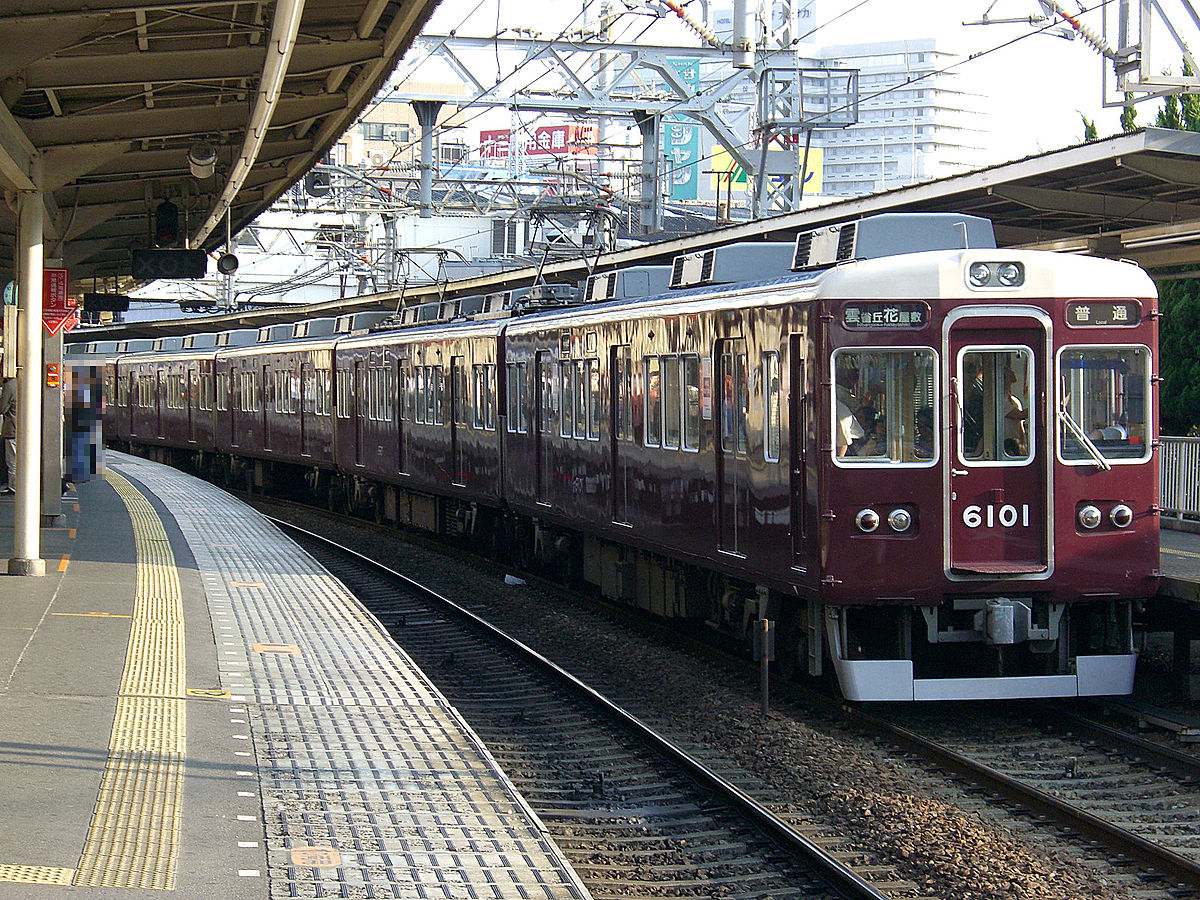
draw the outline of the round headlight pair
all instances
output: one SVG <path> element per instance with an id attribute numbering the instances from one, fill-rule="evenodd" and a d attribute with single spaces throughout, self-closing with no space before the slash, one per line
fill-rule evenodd
<path id="1" fill-rule="evenodd" d="M 1019 286 L 1024 280 L 1024 271 L 1022 265 L 1018 263 L 990 263 L 977 262 L 970 266 L 968 272 L 969 282 L 976 287 L 983 287 L 993 284 L 1008 287 Z"/>
<path id="2" fill-rule="evenodd" d="M 1089 504 L 1079 510 L 1078 519 L 1081 526 L 1086 529 L 1093 530 L 1099 526 L 1103 518 L 1101 510 L 1094 505 Z M 1109 519 L 1113 526 L 1120 528 L 1126 528 L 1133 522 L 1133 512 L 1128 505 L 1122 503 L 1114 506 L 1109 513 Z"/>
<path id="3" fill-rule="evenodd" d="M 862 510 L 856 515 L 855 523 L 861 532 L 870 533 L 876 531 L 880 524 L 880 516 L 875 510 L 868 508 Z M 887 518 L 888 523 L 892 530 L 899 533 L 908 530 L 912 523 L 912 514 L 907 510 L 900 507 L 891 511 Z"/>

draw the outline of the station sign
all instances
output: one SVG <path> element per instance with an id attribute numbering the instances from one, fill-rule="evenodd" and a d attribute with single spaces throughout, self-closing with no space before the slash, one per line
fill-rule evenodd
<path id="1" fill-rule="evenodd" d="M 68 295 L 68 270 L 64 268 L 45 268 L 43 274 L 42 320 L 45 330 L 51 335 L 55 335 L 61 330 L 70 330 L 77 321 L 77 299 Z"/>

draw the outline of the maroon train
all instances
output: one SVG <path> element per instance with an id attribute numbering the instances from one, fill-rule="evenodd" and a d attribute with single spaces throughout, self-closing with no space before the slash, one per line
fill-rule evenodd
<path id="1" fill-rule="evenodd" d="M 487 540 L 524 565 L 553 566 L 660 616 L 702 620 L 742 641 L 767 617 L 778 635 L 777 665 L 817 675 L 831 665 L 847 699 L 907 700 L 1128 694 L 1134 681 L 1133 606 L 1156 593 L 1158 468 L 1155 456 L 1157 313 L 1154 284 L 1133 264 L 996 247 L 987 221 L 952 215 L 884 215 L 802 234 L 795 244 L 738 244 L 677 257 L 673 267 L 641 267 L 592 276 L 579 303 L 566 301 L 562 286 L 457 302 L 458 317 L 363 333 L 117 357 L 107 368 L 109 441 L 245 484 L 305 485 L 334 507 L 372 510 L 384 520 Z M 446 311 L 436 307 L 405 310 L 406 320 Z"/>

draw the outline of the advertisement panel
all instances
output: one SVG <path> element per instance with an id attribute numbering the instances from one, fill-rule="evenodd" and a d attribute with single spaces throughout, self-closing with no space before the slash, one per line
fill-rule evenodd
<path id="1" fill-rule="evenodd" d="M 699 126 L 687 116 L 666 115 L 663 122 L 663 150 L 666 157 L 667 175 L 670 179 L 670 197 L 674 200 L 695 200 L 698 196 L 698 185 L 700 166 L 700 141 Z M 668 60 L 681 79 L 689 88 L 693 96 L 698 92 L 700 83 L 699 60 L 694 58 L 675 58 Z"/>

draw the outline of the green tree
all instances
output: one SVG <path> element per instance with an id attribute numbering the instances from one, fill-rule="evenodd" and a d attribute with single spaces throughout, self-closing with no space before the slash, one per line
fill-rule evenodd
<path id="1" fill-rule="evenodd" d="M 1083 140 L 1086 142 L 1096 140 L 1098 136 L 1097 128 L 1095 124 L 1094 120 L 1090 120 L 1080 112 L 1083 125 Z"/>
<path id="2" fill-rule="evenodd" d="M 1158 110 L 1154 125 L 1163 128 L 1200 132 L 1200 97 L 1195 94 L 1183 94 L 1179 95 L 1169 95 L 1165 98 L 1163 107 Z M 1186 57 L 1183 61 L 1182 69 L 1185 76 L 1192 76 L 1194 72 Z M 1169 68 L 1164 74 L 1170 74 Z"/>
<path id="3" fill-rule="evenodd" d="M 1193 132 L 1200 131 L 1200 96 L 1190 93 L 1180 95 L 1179 101 L 1181 118 L 1185 129 Z M 1183 74 L 1190 77 L 1195 74 L 1185 58 L 1183 64 Z"/>
<path id="4" fill-rule="evenodd" d="M 1134 131 L 1137 127 L 1135 123 L 1137 111 L 1133 101 L 1133 95 L 1128 92 L 1125 94 L 1126 104 L 1122 109 L 1120 120 L 1120 124 L 1124 133 L 1128 133 Z"/>
<path id="5" fill-rule="evenodd" d="M 1159 282 L 1161 319 L 1160 334 L 1160 432 L 1171 435 L 1187 435 L 1191 430 L 1200 426 L 1200 281 L 1194 278 Z"/>

